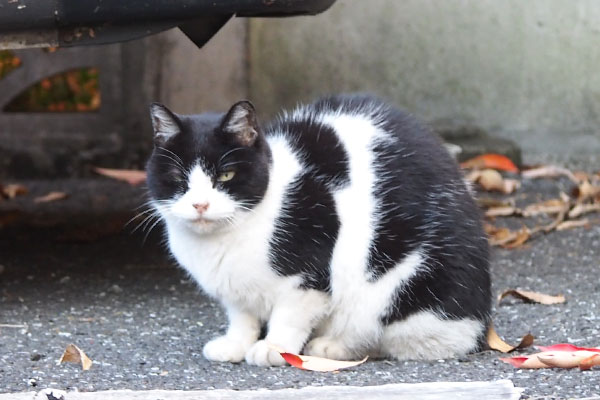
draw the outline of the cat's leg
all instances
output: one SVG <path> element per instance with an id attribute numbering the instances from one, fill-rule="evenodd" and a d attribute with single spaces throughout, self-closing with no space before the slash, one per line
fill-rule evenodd
<path id="1" fill-rule="evenodd" d="M 225 335 L 215 338 L 204 345 L 203 352 L 204 357 L 211 361 L 230 362 L 237 363 L 243 360 L 248 349 L 257 341 L 260 334 L 260 323 L 259 319 L 245 311 L 241 310 L 235 306 L 227 305 L 226 308 L 229 322 L 229 326 Z"/>
<path id="2" fill-rule="evenodd" d="M 281 349 L 293 353 L 299 353 L 310 335 L 313 329 L 328 311 L 329 298 L 325 293 L 314 290 L 298 290 L 287 294 L 275 304 L 268 322 L 268 330 L 265 339 L 255 343 L 246 354 L 246 361 L 250 364 L 262 366 L 271 366 L 284 365 L 285 361 L 276 349 Z"/>

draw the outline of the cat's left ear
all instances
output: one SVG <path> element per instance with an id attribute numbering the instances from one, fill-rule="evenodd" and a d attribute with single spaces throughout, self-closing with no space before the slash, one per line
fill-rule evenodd
<path id="1" fill-rule="evenodd" d="M 155 144 L 162 145 L 182 130 L 177 116 L 166 107 L 159 103 L 151 103 L 150 110 L 155 140 Z"/>
<path id="2" fill-rule="evenodd" d="M 225 116 L 221 125 L 221 130 L 227 135 L 229 140 L 233 140 L 238 145 L 249 147 L 253 145 L 257 139 L 259 130 L 255 109 L 251 102 L 244 100 L 234 104 Z"/>

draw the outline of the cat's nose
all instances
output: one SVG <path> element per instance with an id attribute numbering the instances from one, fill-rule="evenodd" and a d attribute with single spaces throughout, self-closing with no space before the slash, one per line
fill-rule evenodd
<path id="1" fill-rule="evenodd" d="M 195 203 L 191 205 L 197 210 L 197 212 L 200 214 L 204 213 L 208 208 L 209 207 L 209 203 L 207 202 L 203 203 Z"/>

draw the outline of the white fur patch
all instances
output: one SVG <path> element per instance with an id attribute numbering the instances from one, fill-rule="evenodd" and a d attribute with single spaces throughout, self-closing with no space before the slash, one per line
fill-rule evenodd
<path id="1" fill-rule="evenodd" d="M 383 355 L 393 357 L 397 359 L 428 359 L 426 360 L 449 358 L 463 355 L 473 350 L 483 329 L 482 323 L 473 319 L 451 320 L 446 320 L 432 312 L 424 311 L 412 315 L 404 320 L 393 323 L 385 328 L 382 338 L 380 350 Z"/>

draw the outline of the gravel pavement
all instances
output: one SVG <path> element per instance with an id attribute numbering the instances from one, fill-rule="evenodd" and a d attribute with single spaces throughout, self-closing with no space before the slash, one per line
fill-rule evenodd
<path id="1" fill-rule="evenodd" d="M 104 181 L 29 182 L 30 195 L 12 202 L 0 202 L 0 215 L 17 214 L 0 229 L 0 393 L 30 391 L 50 387 L 66 390 L 93 391 L 113 389 L 177 389 L 181 390 L 283 388 L 332 385 L 351 385 L 355 386 L 442 381 L 486 381 L 509 379 L 518 387 L 525 387 L 524 398 L 580 398 L 600 396 L 600 369 L 586 371 L 553 369 L 518 370 L 499 360 L 500 353 L 488 351 L 458 359 L 425 362 L 369 361 L 358 368 L 325 374 L 304 371 L 289 367 L 269 368 L 208 362 L 201 355 L 202 344 L 225 329 L 225 316 L 216 303 L 206 298 L 165 253 L 160 243 L 161 235 L 155 232 L 144 241 L 144 234 L 120 229 L 130 212 L 142 199 L 142 190 Z M 563 293 L 567 299 L 566 304 L 550 305 L 527 304 L 519 300 L 506 300 L 495 306 L 493 319 L 497 330 L 507 341 L 515 342 L 528 331 L 535 335 L 537 344 L 568 342 L 582 346 L 600 346 L 600 224 L 595 214 L 589 227 L 551 233 L 536 239 L 517 250 L 494 250 L 492 268 L 494 293 L 517 287 L 553 294 Z M 569 182 L 544 180 L 524 184 L 519 200 L 552 197 L 558 189 L 566 190 Z M 76 364 L 56 364 L 69 342 L 78 345 L 95 362 L 89 371 L 84 371 Z M 72 196 L 64 201 L 44 205 L 34 204 L 30 197 L 56 188 L 69 192 Z"/>

